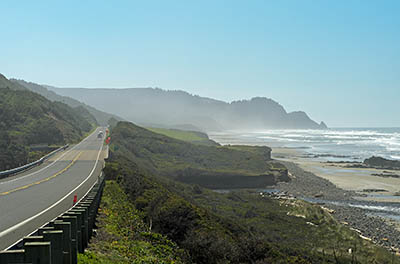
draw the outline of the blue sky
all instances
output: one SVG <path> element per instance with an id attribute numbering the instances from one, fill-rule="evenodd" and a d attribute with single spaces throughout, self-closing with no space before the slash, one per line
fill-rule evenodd
<path id="1" fill-rule="evenodd" d="M 324 121 L 331 127 L 343 127 L 400 126 L 400 5 L 400 1 L 367 1 L 361 0 L 325 1 L 321 0 L 243 1 L 69 1 L 11 1 L 2 1 L 0 9 L 0 50 L 0 72 L 9 77 L 62 87 L 155 87 L 173 90 L 177 89 L 200 95 L 228 101 L 263 96 L 279 101 L 288 111 L 304 110 L 316 121 Z"/>

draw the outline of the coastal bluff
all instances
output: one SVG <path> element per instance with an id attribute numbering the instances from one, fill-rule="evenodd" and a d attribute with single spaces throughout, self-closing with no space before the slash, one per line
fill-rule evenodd
<path id="1" fill-rule="evenodd" d="M 112 130 L 112 138 L 120 153 L 127 153 L 123 156 L 131 156 L 137 165 L 152 174 L 186 183 L 190 183 L 213 189 L 248 188 L 263 188 L 274 185 L 281 181 L 289 181 L 287 168 L 279 162 L 271 159 L 271 148 L 263 146 L 253 146 L 235 145 L 221 146 L 219 145 L 213 146 L 193 144 L 188 142 L 172 138 L 166 136 L 140 127 L 128 122 L 119 122 Z"/>

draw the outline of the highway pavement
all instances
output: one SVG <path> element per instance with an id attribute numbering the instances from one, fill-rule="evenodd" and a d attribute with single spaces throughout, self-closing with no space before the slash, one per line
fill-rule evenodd
<path id="1" fill-rule="evenodd" d="M 71 146 L 65 150 L 58 153 L 39 166 L 20 174 L 0 180 L 0 251 L 6 249 L 11 246 L 19 240 L 33 232 L 38 228 L 50 221 L 69 209 L 73 204 L 74 195 L 76 195 L 79 201 L 84 195 L 97 180 L 104 165 L 104 159 L 107 154 L 107 147 L 103 146 L 104 138 L 98 138 L 97 136 L 100 130 L 104 132 L 105 128 L 98 128 L 93 133 L 78 144 Z"/>

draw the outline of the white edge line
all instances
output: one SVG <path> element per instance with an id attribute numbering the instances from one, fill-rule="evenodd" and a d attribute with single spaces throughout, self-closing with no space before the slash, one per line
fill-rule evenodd
<path id="1" fill-rule="evenodd" d="M 43 214 L 50 210 L 59 204 L 79 188 L 91 177 L 95 170 L 97 166 L 97 164 L 99 160 L 100 154 L 103 148 L 103 142 L 99 151 L 97 157 L 95 164 L 92 170 L 86 179 L 83 181 L 71 191 L 59 200 L 52 205 L 37 214 L 32 216 L 17 224 L 1 232 L 0 233 L 0 238 L 15 230 Z M 11 247 L 17 243 L 20 239 L 19 240 L 6 249 L 5 250 L 9 249 Z M 35 229 L 31 234 L 35 232 L 37 230 Z M 91 188 L 90 187 L 87 193 L 89 192 Z M 93 186 L 95 185 L 94 183 Z"/>
<path id="2" fill-rule="evenodd" d="M 95 131 L 80 142 L 71 148 L 66 152 L 50 164 L 43 168 L 37 171 L 31 173 L 24 176 L 18 177 L 17 178 L 6 181 L 4 181 L 0 182 L 0 185 L 16 181 L 23 179 L 36 174 L 52 166 L 58 161 L 74 149 L 78 146 L 84 142 L 98 130 L 96 129 Z"/>
<path id="3" fill-rule="evenodd" d="M 55 221 L 58 217 L 62 215 L 66 212 L 70 210 L 79 204 L 80 201 L 84 199 L 87 195 L 93 188 L 98 182 L 99 181 L 97 181 L 93 183 L 93 184 L 88 190 L 82 197 L 75 205 L 64 212 L 58 216 L 54 218 L 48 222 L 47 222 L 33 231 L 27 235 L 25 236 L 30 236 L 35 233 L 38 229 L 45 227 L 49 222 Z M 8 250 L 20 242 L 23 238 L 18 240 L 10 246 L 3 250 L 4 251 Z M 102 172 L 99 174 L 101 175 L 104 173 Z"/>

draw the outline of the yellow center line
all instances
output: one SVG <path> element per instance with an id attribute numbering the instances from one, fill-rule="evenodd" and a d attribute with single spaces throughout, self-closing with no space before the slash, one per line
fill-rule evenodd
<path id="1" fill-rule="evenodd" d="M 83 152 L 80 152 L 71 162 L 70 164 L 63 169 L 51 176 L 35 182 L 22 186 L 12 190 L 1 193 L 0 192 L 0 196 L 8 195 L 8 194 L 21 190 L 26 189 L 32 186 L 37 185 L 50 180 L 56 177 L 65 172 L 76 162 Z"/>

